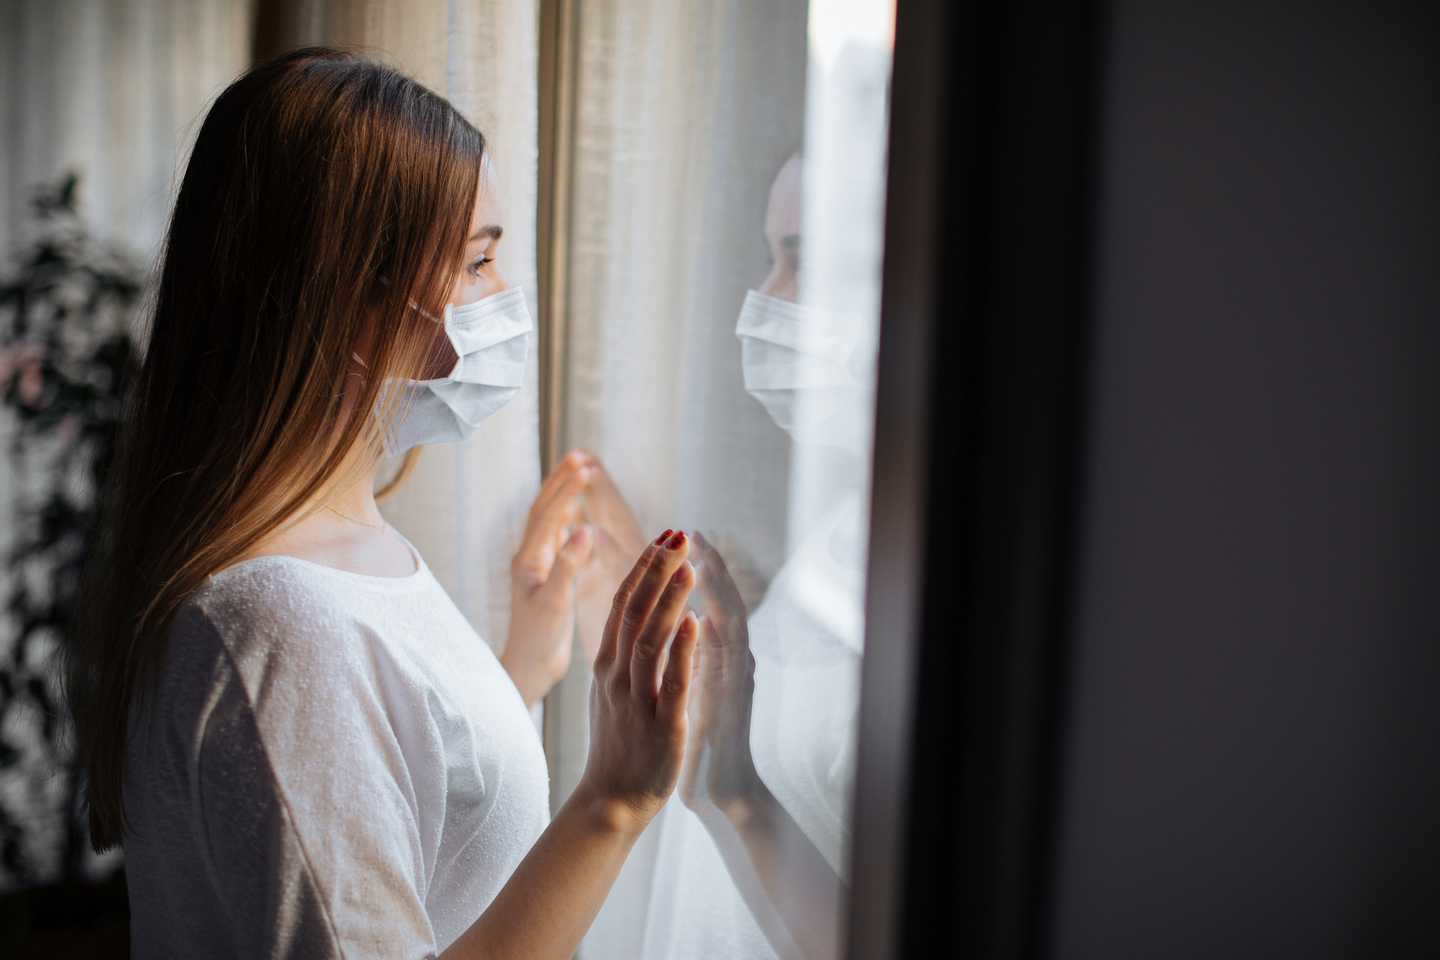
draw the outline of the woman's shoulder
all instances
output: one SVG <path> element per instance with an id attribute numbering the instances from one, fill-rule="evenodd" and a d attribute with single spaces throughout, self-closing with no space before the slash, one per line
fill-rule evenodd
<path id="1" fill-rule="evenodd" d="M 342 579 L 328 576 L 319 565 L 285 556 L 264 556 L 241 562 L 212 575 L 187 598 L 185 606 L 203 613 L 208 620 L 222 628 L 229 625 L 285 624 L 314 619 L 333 623 L 343 614 L 354 588 Z"/>
<path id="2" fill-rule="evenodd" d="M 174 631 L 189 633 L 202 630 L 213 633 L 236 664 L 267 664 L 269 670 L 291 662 L 312 667 L 317 658 L 339 667 L 346 659 L 368 659 L 367 649 L 377 638 L 382 640 L 390 621 L 399 621 L 413 595 L 422 594 L 432 577 L 422 568 L 413 576 L 391 580 L 354 574 L 287 556 L 264 556 L 240 563 L 212 575 L 187 599 L 175 621 Z"/>

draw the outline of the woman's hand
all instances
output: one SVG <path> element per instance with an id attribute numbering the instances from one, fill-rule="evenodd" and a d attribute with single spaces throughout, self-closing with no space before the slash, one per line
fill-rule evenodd
<path id="1" fill-rule="evenodd" d="M 770 794 L 756 770 L 750 746 L 750 728 L 754 689 L 755 660 L 749 649 L 746 608 L 739 590 L 718 551 L 697 532 L 698 585 L 707 613 L 701 624 L 700 665 L 697 686 L 690 708 L 691 726 L 679 790 L 683 803 L 703 816 L 712 805 L 735 822 L 743 820 L 755 805 L 770 802 Z"/>
<path id="2" fill-rule="evenodd" d="M 582 779 L 488 908 L 443 954 L 442 960 L 478 960 L 498 957 L 555 960 L 572 957 L 609 891 L 636 839 L 673 791 L 685 743 L 687 702 L 698 632 L 696 618 L 683 609 L 694 580 L 684 533 L 667 533 L 647 547 L 616 594 L 597 657 L 591 697 L 591 743 Z"/>
<path id="3" fill-rule="evenodd" d="M 509 639 L 500 659 L 529 707 L 541 699 L 568 668 L 574 624 L 575 574 L 590 558 L 594 545 L 591 528 L 582 525 L 569 532 L 576 514 L 576 500 L 592 477 L 585 453 L 573 450 L 553 469 L 531 507 L 522 543 L 511 564 L 512 600 Z"/>
<path id="4" fill-rule="evenodd" d="M 578 635 L 582 651 L 592 663 L 601 641 L 612 598 L 625 575 L 645 548 L 645 538 L 629 506 L 599 459 L 588 453 L 586 464 L 592 474 L 582 496 L 585 511 L 594 535 L 594 548 L 589 561 L 580 571 L 576 580 L 576 606 Z"/>
<path id="5" fill-rule="evenodd" d="M 615 595 L 595 661 L 590 707 L 591 742 L 585 770 L 576 791 L 628 825 L 644 825 L 658 812 L 675 787 L 685 749 L 687 700 L 692 678 L 698 630 L 696 617 L 684 607 L 694 583 L 694 569 L 686 559 L 688 544 L 685 533 L 668 531 L 647 547 Z"/>

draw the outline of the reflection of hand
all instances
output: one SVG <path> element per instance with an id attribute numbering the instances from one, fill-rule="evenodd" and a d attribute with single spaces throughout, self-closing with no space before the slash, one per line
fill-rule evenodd
<path id="1" fill-rule="evenodd" d="M 610 610 L 611 600 L 622 579 L 645 548 L 645 539 L 628 505 L 599 459 L 592 454 L 584 454 L 586 465 L 590 472 L 590 480 L 583 493 L 584 508 L 594 533 L 594 549 L 589 561 L 580 569 L 576 582 L 576 609 L 579 640 L 587 659 L 593 661 Z"/>
<path id="2" fill-rule="evenodd" d="M 737 886 L 777 953 L 788 955 L 784 942 L 791 941 L 807 960 L 832 960 L 837 954 L 836 921 L 842 894 L 840 879 L 758 775 L 750 747 L 750 728 L 754 689 L 755 660 L 750 651 L 745 607 L 738 588 L 718 551 L 696 533 L 697 583 L 707 613 L 701 625 L 700 662 L 690 711 L 691 723 L 679 788 L 682 801 L 693 810 L 710 833 Z M 771 919 L 778 916 L 789 936 L 780 938 Z M 749 880 L 758 880 L 759 891 Z"/>
<path id="3" fill-rule="evenodd" d="M 685 534 L 678 532 L 649 545 L 615 595 L 595 661 L 590 703 L 591 740 L 584 774 L 576 791 L 608 801 L 618 801 L 643 822 L 653 818 L 673 790 L 681 767 L 686 740 L 686 713 L 698 631 L 697 621 L 684 606 L 694 584 L 693 568 L 686 560 L 688 545 Z"/>
<path id="4" fill-rule="evenodd" d="M 510 633 L 501 660 L 529 706 L 541 699 L 568 668 L 574 619 L 575 573 L 592 555 L 593 539 L 589 527 L 579 526 L 567 538 L 566 531 L 574 521 L 577 497 L 593 477 L 584 455 L 573 450 L 551 471 L 531 507 L 522 543 L 511 564 L 512 600 Z"/>
<path id="5" fill-rule="evenodd" d="M 691 711 L 692 722 L 680 788 L 682 802 L 699 813 L 712 804 L 733 822 L 742 821 L 756 804 L 768 802 L 770 794 L 757 773 L 750 747 L 750 721 L 754 690 L 755 660 L 749 648 L 745 603 L 719 552 L 697 532 L 698 585 L 707 613 L 701 624 L 700 668 Z"/>

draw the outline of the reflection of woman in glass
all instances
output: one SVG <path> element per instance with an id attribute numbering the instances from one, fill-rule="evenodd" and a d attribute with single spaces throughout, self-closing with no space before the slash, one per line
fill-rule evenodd
<path id="1" fill-rule="evenodd" d="M 748 294 L 736 329 L 743 345 L 745 387 L 796 442 L 797 457 L 821 457 L 829 482 L 811 490 L 810 522 L 752 615 L 717 548 L 696 534 L 697 585 L 706 612 L 701 621 L 701 661 L 692 706 L 690 740 L 679 792 L 718 851 L 724 874 L 708 874 L 681 821 L 667 821 L 656 870 L 677 888 L 657 884 L 651 904 L 675 897 L 674 920 L 646 941 L 645 957 L 689 958 L 715 948 L 737 957 L 779 956 L 823 960 L 836 956 L 846 839 L 861 636 L 864 462 L 859 449 L 868 428 L 867 393 L 846 362 L 858 345 L 858 318 L 800 306 L 802 161 L 797 155 L 783 165 L 771 187 L 764 232 L 775 263 L 759 289 Z M 585 495 L 598 542 L 635 540 L 628 510 L 597 462 Z M 717 903 L 738 893 L 768 944 L 748 941 L 740 930 L 727 933 Z M 698 899 L 710 901 L 708 944 L 686 922 Z"/>
<path id="2" fill-rule="evenodd" d="M 683 760 L 686 700 L 699 628 L 683 606 L 693 580 L 684 533 L 646 545 L 617 595 L 596 656 L 590 756 L 582 783 L 548 826 L 546 766 L 528 710 L 564 668 L 573 616 L 571 574 L 591 553 L 585 527 L 566 537 L 573 500 L 589 478 L 582 457 L 568 457 L 541 489 L 516 563 L 512 633 L 502 661 L 475 635 L 410 545 L 382 521 L 370 492 L 380 456 L 420 443 L 462 439 L 519 388 L 531 328 L 524 300 L 494 262 L 501 235 L 495 181 L 482 138 L 447 102 L 394 71 L 345 53 L 310 50 L 284 56 L 245 75 L 217 99 L 200 131 L 173 214 L 147 354 L 111 482 L 100 548 L 87 573 L 84 611 L 71 643 L 67 690 L 87 774 L 92 840 L 101 849 L 124 842 L 136 955 L 178 957 L 570 958 L 636 838 L 672 790 Z"/>
<path id="3" fill-rule="evenodd" d="M 745 385 L 795 441 L 796 464 L 819 457 L 826 484 L 807 483 L 809 523 L 792 534 L 792 554 L 771 583 L 763 602 L 748 616 L 722 559 L 710 544 L 698 538 L 699 589 L 705 605 L 699 689 L 681 795 L 715 837 L 733 874 L 743 875 L 740 848 L 801 953 L 810 960 L 835 956 L 848 825 L 862 624 L 863 466 L 859 449 L 868 426 L 867 393 L 847 365 L 858 348 L 859 318 L 817 310 L 792 302 L 801 290 L 800 231 L 801 162 L 796 156 L 782 168 L 772 188 L 765 229 L 776 265 L 760 289 L 749 294 L 736 329 L 743 345 Z M 740 843 L 723 840 L 728 829 Z"/>
<path id="4" fill-rule="evenodd" d="M 765 289 L 749 294 L 735 331 L 742 341 L 745 384 L 792 440 L 789 557 L 747 622 L 742 622 L 722 568 L 702 543 L 700 591 L 706 605 L 699 714 L 691 737 L 706 744 L 682 778 L 682 797 L 700 793 L 719 808 L 739 797 L 734 825 L 754 869 L 799 949 L 811 960 L 833 955 L 839 915 L 838 886 L 814 862 L 816 853 L 837 877 L 845 876 L 863 634 L 865 511 L 878 314 L 889 52 L 882 35 L 846 41 L 828 66 L 813 65 L 807 84 L 807 138 L 803 196 L 804 252 L 795 269 L 798 303 L 786 303 L 783 293 Z M 776 179 L 768 221 L 800 194 L 797 169 Z M 785 810 L 793 823 L 762 817 L 756 822 L 754 810 Z M 744 874 L 732 847 L 725 860 L 737 877 Z M 739 730 L 750 699 L 748 738 Z M 789 234 L 767 224 L 768 238 Z"/>

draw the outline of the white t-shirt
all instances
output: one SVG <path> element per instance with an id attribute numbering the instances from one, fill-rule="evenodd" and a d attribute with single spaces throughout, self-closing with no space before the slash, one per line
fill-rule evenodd
<path id="1" fill-rule="evenodd" d="M 454 941 L 491 902 L 548 822 L 548 775 L 540 740 L 519 692 L 486 643 L 473 630 L 417 555 L 417 572 L 405 578 L 368 577 L 281 555 L 239 563 L 213 576 L 187 599 L 170 633 L 157 696 L 139 715 L 127 748 L 123 790 L 129 824 L 125 848 L 135 958 L 322 958 L 415 960 L 436 955 Z"/>

